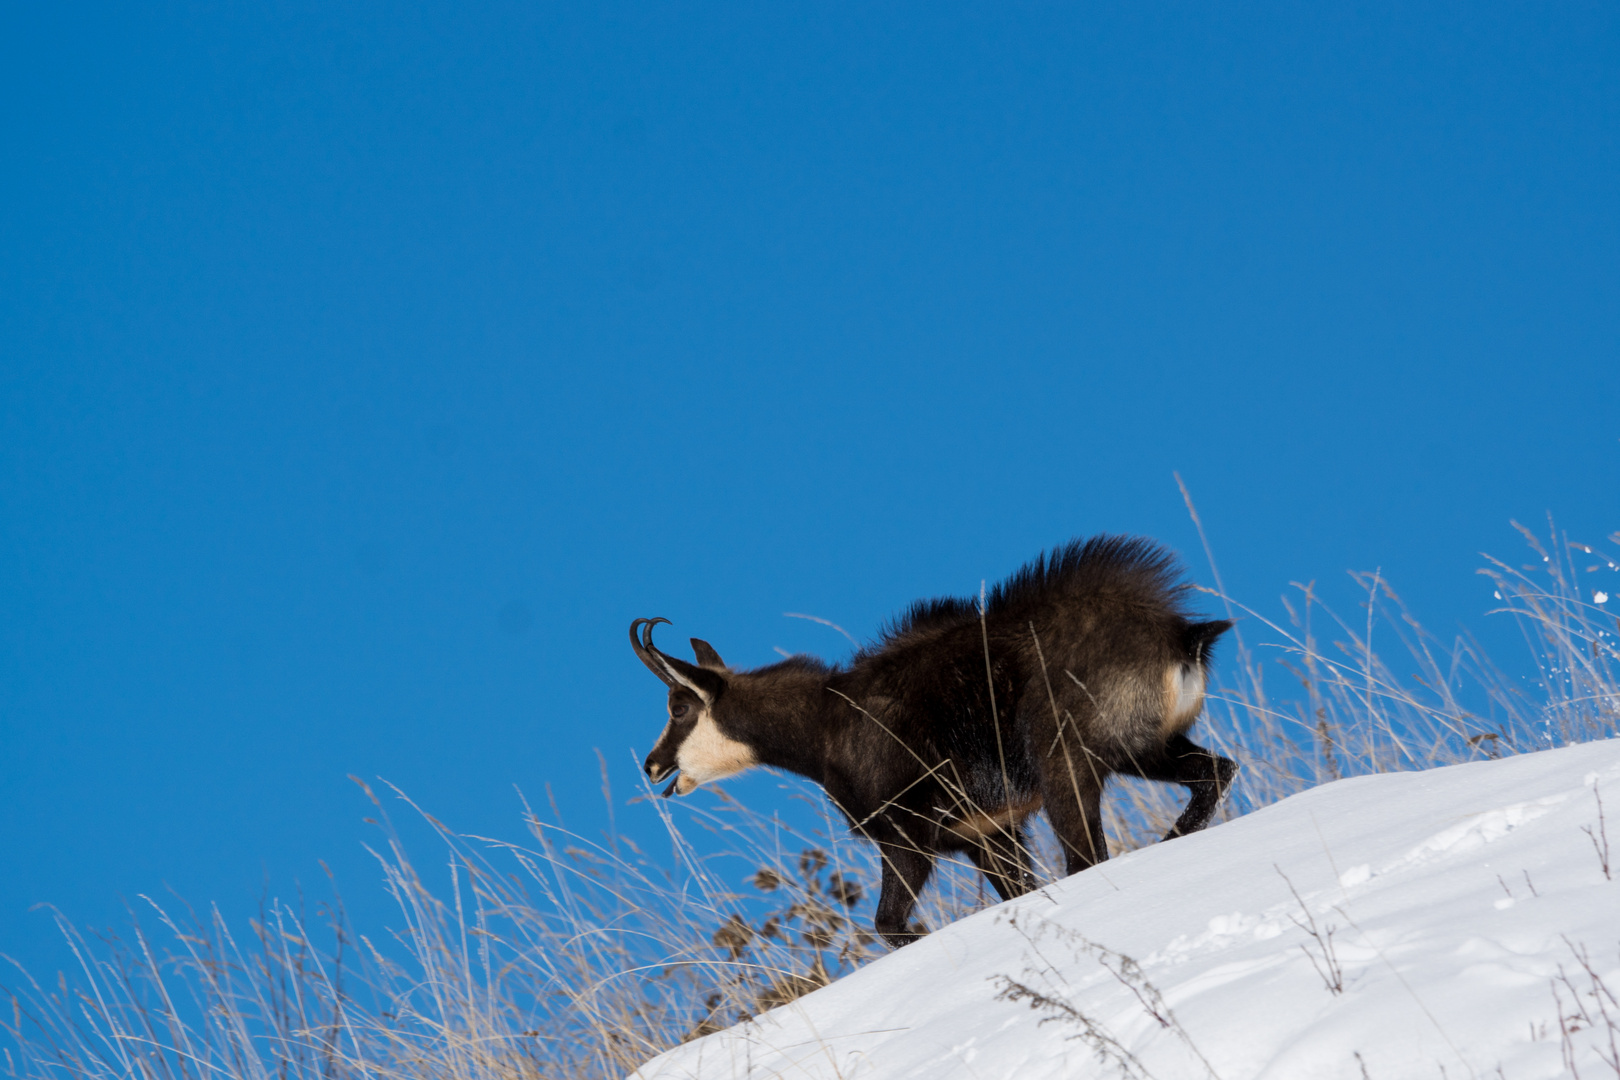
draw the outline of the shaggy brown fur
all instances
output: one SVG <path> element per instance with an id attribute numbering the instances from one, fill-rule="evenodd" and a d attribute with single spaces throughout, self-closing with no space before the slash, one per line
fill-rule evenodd
<path id="1" fill-rule="evenodd" d="M 753 671 L 731 671 L 709 644 L 693 638 L 697 665 L 669 656 L 652 645 L 652 628 L 663 619 L 633 621 L 630 640 L 638 655 L 668 686 L 669 724 L 644 764 L 654 781 L 676 774 L 666 796 L 760 763 L 816 780 L 858 834 L 878 844 L 884 867 L 875 927 L 891 945 L 902 945 L 926 931 L 909 920 L 939 852 L 966 850 L 1004 899 L 1033 887 L 1023 819 L 1044 807 L 1064 849 L 1069 874 L 1107 858 L 1100 802 L 1106 778 L 1115 772 L 1186 785 L 1193 795 L 1166 840 L 1205 826 L 1237 771 L 1235 763 L 1194 744 L 1184 736 L 1201 710 L 1211 644 L 1231 623 L 1190 621 L 1174 557 L 1149 540 L 1102 536 L 1062 546 L 1030 563 L 992 591 L 984 604 L 952 598 L 918 602 L 843 667 L 800 656 Z"/>

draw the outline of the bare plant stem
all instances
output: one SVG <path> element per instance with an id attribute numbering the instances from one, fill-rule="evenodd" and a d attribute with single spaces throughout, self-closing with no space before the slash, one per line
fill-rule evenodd
<path id="1" fill-rule="evenodd" d="M 1331 993 L 1338 996 L 1344 992 L 1344 978 L 1342 966 L 1337 958 L 1332 938 L 1336 930 L 1334 926 L 1319 927 L 1307 904 L 1303 900 L 1285 873 L 1274 863 L 1274 869 L 1282 877 L 1306 918 L 1304 922 L 1290 914 L 1290 920 L 1315 941 L 1317 949 L 1314 953 L 1308 945 L 1302 943 L 1300 947 Z"/>
<path id="2" fill-rule="evenodd" d="M 1606 821 L 1598 783 L 1594 780 L 1593 788 L 1598 808 L 1598 823 L 1595 831 L 1592 826 L 1583 826 L 1582 831 L 1586 833 L 1594 846 L 1605 880 L 1613 880 L 1611 869 L 1610 852 L 1606 831 Z"/>

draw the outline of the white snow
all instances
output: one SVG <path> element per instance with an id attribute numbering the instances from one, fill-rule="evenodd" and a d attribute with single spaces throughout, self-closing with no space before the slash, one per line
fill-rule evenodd
<path id="1" fill-rule="evenodd" d="M 972 1078 L 986 1080 L 1087 1076 L 1264 1078 L 1542 1078 L 1568 1075 L 1566 1052 L 1584 1077 L 1620 1077 L 1613 1042 L 1620 1009 L 1583 968 L 1578 951 L 1609 991 L 1620 996 L 1620 739 L 1487 762 L 1338 781 L 1188 838 L 1135 851 L 1041 891 L 956 922 L 826 988 L 744 1024 L 675 1049 L 638 1069 L 636 1080 Z M 1612 850 L 1610 881 L 1601 867 L 1600 797 L 1615 821 L 1604 821 Z M 1047 998 L 1040 1008 L 1001 997 L 1012 980 Z"/>

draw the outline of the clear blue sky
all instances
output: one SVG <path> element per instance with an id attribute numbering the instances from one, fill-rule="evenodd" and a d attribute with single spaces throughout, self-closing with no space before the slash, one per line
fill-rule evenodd
<path id="1" fill-rule="evenodd" d="M 116 921 L 122 899 L 166 887 L 239 913 L 331 865 L 363 919 L 374 916 L 365 805 L 344 774 L 387 777 L 457 829 L 517 838 L 516 785 L 590 824 L 600 815 L 598 746 L 623 797 L 662 721 L 662 692 L 625 643 L 631 617 L 669 616 L 662 641 L 706 636 L 735 664 L 769 662 L 773 647 L 843 655 L 842 637 L 782 612 L 814 612 L 864 636 L 913 597 L 968 592 L 1068 536 L 1106 530 L 1160 536 L 1209 579 L 1171 473 L 1193 488 L 1232 592 L 1270 610 L 1290 582 L 1379 567 L 1430 624 L 1492 634 L 1478 551 L 1519 556 L 1512 517 L 1594 540 L 1620 527 L 1620 15 L 1611 4 L 828 5 L 9 5 L 0 39 L 0 952 L 55 965 L 42 900 L 91 925 Z"/>

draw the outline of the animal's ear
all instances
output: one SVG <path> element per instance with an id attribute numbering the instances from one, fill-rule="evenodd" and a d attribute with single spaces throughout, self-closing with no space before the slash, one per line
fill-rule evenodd
<path id="1" fill-rule="evenodd" d="M 665 655 L 661 657 L 668 666 L 676 682 L 695 692 L 707 704 L 711 704 L 726 688 L 726 680 L 722 674 L 705 666 L 700 667 L 675 657 Z"/>
<path id="2" fill-rule="evenodd" d="M 700 667 L 722 671 L 728 670 L 727 666 L 713 647 L 705 641 L 694 637 L 689 640 Z"/>
<path id="3" fill-rule="evenodd" d="M 1183 644 L 1191 658 L 1197 663 L 1206 663 L 1210 657 L 1211 648 L 1218 637 L 1234 625 L 1231 620 L 1217 620 L 1189 624 L 1183 632 Z"/>

